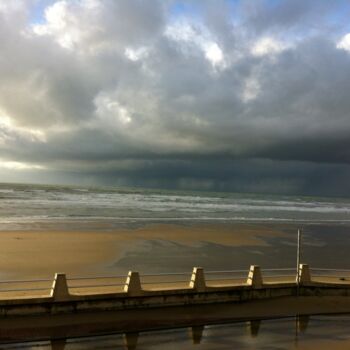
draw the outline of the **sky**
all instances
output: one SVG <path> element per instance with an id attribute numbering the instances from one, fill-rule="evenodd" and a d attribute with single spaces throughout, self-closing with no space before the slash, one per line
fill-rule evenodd
<path id="1" fill-rule="evenodd" d="M 117 0 L 0 0 L 0 182 L 16 182 L 148 187 L 180 189 L 336 196 L 350 196 L 350 3 L 346 1 L 294 0 Z"/>

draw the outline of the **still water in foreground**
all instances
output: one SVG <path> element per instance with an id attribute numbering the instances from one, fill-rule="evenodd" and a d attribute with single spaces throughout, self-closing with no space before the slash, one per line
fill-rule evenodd
<path id="1" fill-rule="evenodd" d="M 35 343 L 2 345 L 0 349 L 56 350 L 125 349 L 131 350 L 156 349 L 165 349 L 169 350 L 176 349 L 190 350 L 215 349 L 272 349 L 276 350 L 299 349 L 330 349 L 334 350 L 350 348 L 350 315 L 335 315 L 333 316 L 302 316 L 298 318 L 291 318 L 257 321 L 242 322 L 229 324 L 212 325 L 137 333 L 108 335 L 98 337 L 61 340 Z"/>

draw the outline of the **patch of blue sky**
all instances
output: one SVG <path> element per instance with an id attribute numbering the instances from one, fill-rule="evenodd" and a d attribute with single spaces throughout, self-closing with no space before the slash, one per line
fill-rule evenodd
<path id="1" fill-rule="evenodd" d="M 209 10 L 205 7 L 211 2 L 203 2 L 200 0 L 182 0 L 178 1 L 174 1 L 171 6 L 169 11 L 170 15 L 170 21 L 175 21 L 182 18 L 190 18 L 196 22 L 200 23 L 203 19 L 204 9 Z M 228 11 L 228 14 L 231 18 L 232 23 L 239 23 L 239 18 L 237 18 L 241 4 L 241 0 L 211 0 L 212 4 L 211 5 L 216 3 L 220 7 L 222 3 L 226 3 Z"/>
<path id="2" fill-rule="evenodd" d="M 45 22 L 45 9 L 51 5 L 56 1 L 54 0 L 38 0 L 34 2 L 34 5 L 31 10 L 30 17 L 30 23 L 33 24 L 41 24 Z"/>
<path id="3" fill-rule="evenodd" d="M 330 25 L 338 31 L 344 34 L 350 32 L 350 24 L 349 20 L 350 12 L 350 3 L 348 2 L 341 2 L 342 6 L 340 7 L 335 11 L 328 13 L 328 21 Z"/>
<path id="4" fill-rule="evenodd" d="M 201 13 L 200 8 L 200 2 L 194 1 L 187 1 L 183 0 L 185 1 L 175 1 L 171 6 L 169 11 L 171 19 L 175 20 L 179 18 L 186 17 L 199 18 Z"/>

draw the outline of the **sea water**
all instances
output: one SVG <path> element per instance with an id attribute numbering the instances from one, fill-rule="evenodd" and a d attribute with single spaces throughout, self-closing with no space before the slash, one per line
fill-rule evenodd
<path id="1" fill-rule="evenodd" d="M 33 223 L 55 223 L 64 222 L 73 226 L 85 221 L 103 222 L 116 226 L 123 224 L 154 222 L 256 222 L 327 223 L 345 223 L 350 222 L 350 200 L 343 198 L 324 198 L 251 194 L 173 191 L 123 188 L 66 186 L 55 186 L 16 184 L 0 184 L 0 230 L 23 228 Z"/>

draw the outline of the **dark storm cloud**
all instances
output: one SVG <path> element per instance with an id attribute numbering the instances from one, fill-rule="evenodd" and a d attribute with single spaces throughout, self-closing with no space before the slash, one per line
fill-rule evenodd
<path id="1" fill-rule="evenodd" d="M 31 23 L 35 1 L 0 1 L 0 76 L 0 159 L 3 163 L 0 173 L 0 180 L 9 180 L 11 170 L 25 180 L 49 178 L 50 182 L 73 181 L 75 177 L 90 182 L 149 186 L 291 193 L 350 194 L 346 179 L 349 173 L 350 151 L 350 119 L 350 40 L 340 18 L 350 9 L 345 2 L 283 1 L 232 2 L 226 1 L 191 1 L 193 11 L 173 12 L 175 1 L 114 1 L 110 0 L 52 1 L 45 10 L 43 21 Z"/>

